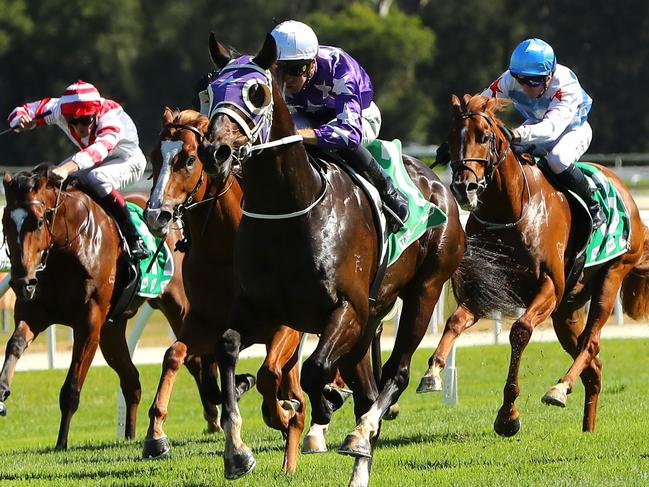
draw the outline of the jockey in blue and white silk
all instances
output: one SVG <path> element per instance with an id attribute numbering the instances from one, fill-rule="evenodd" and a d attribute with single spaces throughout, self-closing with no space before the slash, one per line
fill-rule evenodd
<path id="1" fill-rule="evenodd" d="M 483 92 L 483 96 L 513 99 L 514 106 L 525 118 L 524 122 L 510 133 L 513 143 L 545 159 L 549 167 L 563 185 L 579 194 L 589 207 L 595 229 L 605 222 L 605 217 L 599 205 L 593 198 L 587 181 L 574 163 L 586 152 L 592 139 L 592 130 L 587 120 L 592 103 L 592 99 L 581 86 L 573 71 L 557 62 L 553 49 L 545 42 L 539 39 L 527 39 L 519 44 L 512 54 L 509 68 Z"/>

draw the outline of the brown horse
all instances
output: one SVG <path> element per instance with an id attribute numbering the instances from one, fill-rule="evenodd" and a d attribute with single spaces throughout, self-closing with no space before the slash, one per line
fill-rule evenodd
<path id="1" fill-rule="evenodd" d="M 190 306 L 177 339 L 165 355 L 162 374 L 156 396 L 149 412 L 150 425 L 144 444 L 144 457 L 156 457 L 167 453 L 170 447 L 162 426 L 167 414 L 167 407 L 177 370 L 189 354 L 204 354 L 213 351 L 217 339 L 224 331 L 233 300 L 235 285 L 233 270 L 234 239 L 242 216 L 241 210 L 242 190 L 238 178 L 230 171 L 217 172 L 213 177 L 206 175 L 199 152 L 209 120 L 192 109 L 174 113 L 167 107 L 162 118 L 163 126 L 159 144 L 152 154 L 153 174 L 153 190 L 146 209 L 147 224 L 155 235 L 162 236 L 169 232 L 175 220 L 181 217 L 189 239 L 189 247 L 183 263 L 183 276 Z M 263 397 L 263 418 L 270 427 L 280 430 L 286 439 L 283 469 L 287 472 L 295 472 L 300 436 L 303 430 L 306 405 L 299 383 L 299 371 L 297 349 L 302 334 L 284 326 L 265 336 L 263 342 L 267 344 L 268 355 L 258 374 L 257 386 Z M 237 395 L 248 388 L 253 382 L 245 376 L 237 376 Z"/>
<path id="2" fill-rule="evenodd" d="M 338 452 L 356 457 L 352 483 L 360 486 L 368 483 L 371 459 L 383 416 L 408 385 L 411 356 L 423 337 L 443 285 L 458 265 L 464 250 L 464 236 L 453 196 L 423 163 L 404 156 L 406 168 L 424 196 L 444 210 L 449 221 L 426 232 L 388 269 L 374 301 L 370 301 L 370 287 L 379 265 L 379 237 L 368 198 L 345 171 L 328 163 L 321 173 L 309 160 L 282 95 L 274 66 L 277 54 L 275 42 L 269 34 L 260 53 L 253 59 L 246 55 L 230 62 L 230 52 L 211 37 L 210 49 L 214 63 L 223 69 L 213 83 L 212 115 L 208 136 L 213 146 L 206 148 L 218 168 L 225 171 L 237 158 L 242 165 L 246 208 L 236 239 L 235 260 L 241 290 L 235 298 L 229 329 L 216 346 L 224 397 L 222 421 L 226 437 L 224 456 L 226 478 L 238 478 L 253 469 L 255 462 L 251 450 L 240 437 L 242 424 L 234 388 L 234 368 L 240 348 L 285 322 L 297 329 L 321 335 L 316 350 L 302 366 L 302 388 L 309 394 L 315 424 L 328 424 L 333 408 L 322 391 L 338 369 L 354 394 L 357 427 L 344 441 Z M 403 310 L 393 353 L 383 368 L 379 389 L 371 369 L 369 347 L 382 317 L 390 310 L 399 295 L 403 300 Z M 220 99 L 218 93 L 225 83 L 230 99 Z M 247 108 L 233 99 L 239 90 Z"/>
<path id="3" fill-rule="evenodd" d="M 17 361 L 31 342 L 53 323 L 66 324 L 74 329 L 74 341 L 71 365 L 60 395 L 61 420 L 56 449 L 66 449 L 71 419 L 79 404 L 82 385 L 99 344 L 107 362 L 118 374 L 127 406 L 125 437 L 134 438 L 136 412 L 141 394 L 139 375 L 131 360 L 125 338 L 126 323 L 137 311 L 145 299 L 136 296 L 129 306 L 110 323 L 106 322 L 127 280 L 126 256 L 115 223 L 92 198 L 78 189 L 61 190 L 61 185 L 48 183 L 47 166 L 39 166 L 33 171 L 20 172 L 14 177 L 5 173 L 4 185 L 7 202 L 3 217 L 3 228 L 10 253 L 11 269 L 11 285 L 17 296 L 15 311 L 16 328 L 7 345 L 5 361 L 0 376 L 0 402 L 2 412 L 6 414 L 4 402 L 8 396 Z M 153 307 L 161 309 L 175 332 L 179 330 L 187 304 L 180 272 L 182 256 L 174 254 L 175 274 L 162 295 L 148 301 Z M 197 380 L 200 374 L 200 360 L 196 359 L 187 365 Z M 143 206 L 146 199 L 141 195 L 130 195 L 127 199 Z M 180 234 L 173 232 L 166 241 L 172 248 Z"/>
<path id="4" fill-rule="evenodd" d="M 602 264 L 586 267 L 573 287 L 566 280 L 582 244 L 589 234 L 590 219 L 576 212 L 576 208 L 536 165 L 520 162 L 505 137 L 496 114 L 506 102 L 492 98 L 466 95 L 462 101 L 455 96 L 451 98 L 451 123 L 449 137 L 453 174 L 452 189 L 461 206 L 471 212 L 466 227 L 468 241 L 467 254 L 472 260 L 471 267 L 489 272 L 493 263 L 516 262 L 515 270 L 503 279 L 490 279 L 517 298 L 510 301 L 511 307 L 502 301 L 505 312 L 521 305 L 526 310 L 513 324 L 510 332 L 511 358 L 502 404 L 494 424 L 495 431 L 502 436 L 513 436 L 520 428 L 519 412 L 514 404 L 519 392 L 518 373 L 521 357 L 535 327 L 550 316 L 561 347 L 575 359 L 567 372 L 542 398 L 543 403 L 564 407 L 577 377 L 581 377 L 585 390 L 583 431 L 594 431 L 597 403 L 601 388 L 600 331 L 612 312 L 618 290 L 622 285 L 624 310 L 633 317 L 645 316 L 649 310 L 649 238 L 630 193 L 611 170 L 598 166 L 620 192 L 629 214 L 631 226 L 627 252 Z M 484 298 L 490 287 L 465 280 L 454 283 L 460 305 L 449 319 L 436 351 L 429 361 L 430 367 L 419 388 L 429 390 L 436 380 L 454 341 L 461 333 L 489 311 Z M 490 247 L 501 255 L 480 261 L 481 253 Z M 591 304 L 586 321 L 583 309 L 589 299 Z M 498 310 L 498 303 L 491 303 L 491 310 Z"/>

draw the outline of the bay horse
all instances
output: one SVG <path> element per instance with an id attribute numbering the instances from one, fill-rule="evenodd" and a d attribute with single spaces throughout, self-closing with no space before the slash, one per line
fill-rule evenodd
<path id="1" fill-rule="evenodd" d="M 11 286 L 17 298 L 14 314 L 16 327 L 7 344 L 5 359 L 0 376 L 0 414 L 6 415 L 5 401 L 8 397 L 17 362 L 25 350 L 40 333 L 56 322 L 73 328 L 74 340 L 71 364 L 60 394 L 61 421 L 56 446 L 57 450 L 66 449 L 71 420 L 79 405 L 81 389 L 98 344 L 108 364 L 117 372 L 127 406 L 125 437 L 130 439 L 135 436 L 136 414 L 141 395 L 139 375 L 131 360 L 125 337 L 126 321 L 135 314 L 145 299 L 137 296 L 121 314 L 112 317 L 112 323 L 106 323 L 127 280 L 127 270 L 123 263 L 128 257 L 122 247 L 114 221 L 91 197 L 77 188 L 63 189 L 61 185 L 48 181 L 48 166 L 42 165 L 31 171 L 24 171 L 12 176 L 6 172 L 3 182 L 7 201 L 2 221 L 10 255 L 11 269 Z M 187 301 L 180 272 L 183 254 L 174 253 L 175 274 L 160 296 L 147 300 L 151 306 L 162 310 L 173 330 L 177 333 L 187 308 Z M 206 413 L 213 408 L 209 403 L 208 393 L 201 384 L 201 360 L 198 356 L 186 364 L 198 384 L 208 423 L 216 421 Z M 142 207 L 146 200 L 143 195 L 133 194 L 126 198 Z M 173 231 L 166 239 L 172 249 L 181 234 Z"/>
<path id="2" fill-rule="evenodd" d="M 457 267 L 464 251 L 464 235 L 453 196 L 428 167 L 411 157 L 403 157 L 407 171 L 424 196 L 447 213 L 446 223 L 427 231 L 388 268 L 374 301 L 370 301 L 370 287 L 379 265 L 379 237 L 368 198 L 343 169 L 327 162 L 322 172 L 312 165 L 283 98 L 275 67 L 277 51 L 273 37 L 268 35 L 262 48 L 254 59 L 247 55 L 232 60 L 229 51 L 210 36 L 211 58 L 221 71 L 211 85 L 212 102 L 207 151 L 218 170 L 225 171 L 237 160 L 242 166 L 245 199 L 244 212 L 235 243 L 235 263 L 240 289 L 235 298 L 229 326 L 216 348 L 224 397 L 222 419 L 226 439 L 224 458 L 226 479 L 239 478 L 255 466 L 254 454 L 241 438 L 242 422 L 235 396 L 234 368 L 241 347 L 285 322 L 298 330 L 321 335 L 316 349 L 303 365 L 301 383 L 310 398 L 314 424 L 329 424 L 332 408 L 322 390 L 339 368 L 346 383 L 353 390 L 354 410 L 358 425 L 337 451 L 355 457 L 352 485 L 368 484 L 371 460 L 384 414 L 408 385 L 411 356 L 423 337 L 443 285 Z M 394 349 L 382 370 L 381 382 L 378 388 L 371 368 L 369 347 L 382 317 L 389 312 L 399 295 L 404 303 Z M 219 97 L 224 91 L 229 98 Z"/>
<path id="3" fill-rule="evenodd" d="M 473 255 L 470 267 L 490 273 L 491 262 L 479 262 L 484 249 L 497 247 L 498 263 L 516 263 L 514 274 L 499 280 L 498 285 L 512 292 L 508 312 L 519 305 L 526 310 L 514 322 L 510 330 L 511 358 L 501 406 L 493 426 L 498 435 L 513 436 L 520 428 L 520 414 L 514 403 L 520 392 L 518 377 L 521 358 L 535 327 L 549 317 L 562 347 L 574 360 L 568 370 L 542 398 L 543 403 L 563 407 L 579 376 L 585 388 L 583 431 L 588 432 L 595 430 L 597 404 L 601 388 L 600 332 L 612 312 L 618 290 L 622 287 L 624 311 L 635 319 L 649 313 L 649 237 L 632 196 L 614 172 L 594 164 L 620 192 L 630 218 L 630 233 L 627 252 L 603 263 L 586 267 L 573 287 L 566 281 L 585 236 L 590 235 L 590 219 L 578 213 L 566 196 L 536 165 L 519 161 L 504 133 L 497 113 L 508 101 L 467 95 L 461 100 L 453 94 L 450 104 L 451 118 L 449 137 L 453 175 L 452 189 L 460 205 L 471 213 L 466 225 L 467 255 Z M 463 331 L 492 310 L 499 310 L 497 305 L 485 306 L 490 286 L 473 284 L 471 293 L 465 289 L 473 283 L 466 279 L 453 283 L 460 303 L 446 324 L 445 329 L 420 386 L 425 391 L 438 388 L 439 374 L 454 341 Z M 586 320 L 583 308 L 590 299 L 590 307 Z"/>
<path id="4" fill-rule="evenodd" d="M 234 239 L 241 219 L 242 187 L 233 171 L 217 171 L 211 176 L 206 173 L 199 151 L 208 125 L 208 118 L 193 110 L 175 111 L 165 108 L 162 120 L 163 127 L 158 145 L 152 154 L 153 188 L 145 211 L 147 223 L 153 234 L 162 237 L 170 232 L 175 221 L 181 217 L 189 242 L 183 265 L 183 275 L 189 306 L 177 339 L 166 352 L 159 387 L 149 412 L 150 424 L 144 444 L 144 458 L 157 457 L 168 453 L 170 446 L 162 427 L 167 415 L 167 408 L 177 371 L 189 354 L 204 354 L 213 352 L 217 339 L 224 331 L 234 297 L 235 281 L 233 266 Z M 267 347 L 267 356 L 258 373 L 257 387 L 263 398 L 262 412 L 265 421 L 270 427 L 280 430 L 286 439 L 283 470 L 291 474 L 296 469 L 300 435 L 303 431 L 306 405 L 299 383 L 298 347 L 302 334 L 283 325 L 262 338 Z M 237 376 L 237 396 L 253 384 L 248 376 Z"/>

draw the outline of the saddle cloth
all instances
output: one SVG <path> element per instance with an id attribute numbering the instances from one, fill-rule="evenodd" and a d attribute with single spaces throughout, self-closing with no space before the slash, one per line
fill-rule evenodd
<path id="1" fill-rule="evenodd" d="M 151 298 L 159 296 L 164 290 L 166 286 L 170 281 L 174 273 L 174 264 L 171 251 L 165 242 L 157 256 L 155 254 L 161 240 L 153 236 L 146 225 L 143 214 L 143 210 L 137 205 L 131 202 L 127 202 L 127 206 L 129 210 L 131 217 L 139 233 L 150 252 L 150 257 L 139 261 L 140 275 L 141 277 L 137 294 L 142 297 Z M 155 258 L 155 262 L 150 263 Z M 150 265 L 150 269 L 147 273 L 147 271 Z"/>

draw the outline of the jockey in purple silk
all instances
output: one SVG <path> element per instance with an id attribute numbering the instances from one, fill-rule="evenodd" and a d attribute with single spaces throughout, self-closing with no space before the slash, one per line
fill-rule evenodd
<path id="1" fill-rule="evenodd" d="M 306 144 L 312 144 L 327 150 L 335 150 L 360 174 L 371 182 L 378 190 L 391 223 L 392 231 L 396 231 L 402 227 L 409 214 L 407 200 L 394 185 L 391 179 L 364 146 L 377 138 L 381 124 L 381 114 L 373 99 L 373 88 L 369 76 L 356 60 L 339 48 L 319 45 L 316 35 L 308 25 L 294 20 L 279 23 L 271 32 L 278 48 L 278 67 L 283 84 L 287 103 L 292 110 L 295 123 Z"/>

